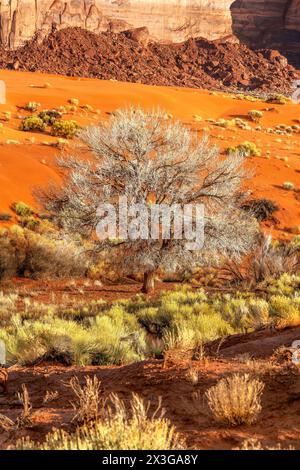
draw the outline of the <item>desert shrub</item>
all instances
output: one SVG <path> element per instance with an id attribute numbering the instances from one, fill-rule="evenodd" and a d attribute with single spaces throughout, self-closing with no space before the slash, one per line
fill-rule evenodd
<path id="1" fill-rule="evenodd" d="M 29 102 L 23 106 L 23 109 L 31 112 L 36 112 L 37 110 L 41 105 L 40 103 L 36 102 Z"/>
<path id="2" fill-rule="evenodd" d="M 294 191 L 295 190 L 295 186 L 294 183 L 290 182 L 284 182 L 283 185 L 283 189 L 291 191 Z"/>
<path id="3" fill-rule="evenodd" d="M 10 214 L 6 213 L 0 213 L 0 221 L 10 221 L 12 217 Z"/>
<path id="4" fill-rule="evenodd" d="M 92 424 L 88 424 L 79 428 L 73 435 L 61 430 L 57 430 L 47 435 L 45 442 L 40 444 L 35 443 L 28 438 L 22 439 L 16 442 L 15 449 L 22 450 L 38 449 L 45 450 L 179 450 L 183 448 L 183 443 L 168 419 L 164 418 L 164 414 L 159 405 L 155 413 L 149 416 L 149 408 L 138 395 L 133 395 L 131 402 L 130 410 L 127 411 L 124 403 L 116 396 L 111 397 L 111 407 L 104 418 Z"/>
<path id="5" fill-rule="evenodd" d="M 288 103 L 289 102 L 289 98 L 281 94 L 277 93 L 273 94 L 272 94 L 267 98 L 266 102 L 268 103 L 284 105 Z"/>
<path id="6" fill-rule="evenodd" d="M 255 143 L 246 141 L 236 146 L 238 147 L 230 147 L 226 149 L 226 153 L 229 155 L 233 153 L 240 152 L 246 157 L 251 157 L 249 156 L 258 157 L 262 155 L 262 150 L 257 147 Z"/>
<path id="7" fill-rule="evenodd" d="M 262 198 L 264 199 L 259 199 L 251 200 L 246 202 L 242 205 L 242 209 L 247 211 L 249 212 L 260 222 L 266 221 L 271 219 L 273 215 L 274 212 L 278 211 L 278 207 L 273 201 L 266 199 Z"/>
<path id="8" fill-rule="evenodd" d="M 81 423 L 86 423 L 97 420 L 99 417 L 101 412 L 100 407 L 102 408 L 104 405 L 104 401 L 101 388 L 101 383 L 94 374 L 94 377 L 92 378 L 88 376 L 85 377 L 85 385 L 81 387 L 78 377 L 73 377 L 70 381 L 69 385 L 76 397 L 77 401 L 72 403 L 73 407 L 75 411 L 75 415 L 73 419 Z"/>
<path id="9" fill-rule="evenodd" d="M 295 450 L 296 449 L 291 446 L 287 447 L 289 448 L 283 449 L 281 444 L 279 443 L 275 445 L 269 446 L 263 445 L 258 439 L 252 438 L 250 439 L 244 440 L 239 448 L 236 448 L 232 450 L 251 451 L 274 451 L 291 450 Z"/>
<path id="10" fill-rule="evenodd" d="M 78 100 L 80 99 L 75 98 L 71 98 L 67 101 L 72 105 L 77 106 L 79 106 L 80 101 Z"/>
<path id="11" fill-rule="evenodd" d="M 263 283 L 267 284 L 278 279 L 285 274 L 292 275 L 297 275 L 300 270 L 300 253 L 296 243 L 278 243 L 273 241 L 271 237 L 265 237 L 263 236 L 258 238 L 257 243 L 252 254 L 241 263 L 236 263 L 231 260 L 225 261 L 223 267 L 224 274 L 229 277 L 231 283 L 248 285 L 248 289 Z"/>
<path id="12" fill-rule="evenodd" d="M 36 231 L 39 227 L 41 223 L 41 222 L 38 218 L 34 217 L 23 217 L 19 219 L 19 223 L 21 227 L 23 227 L 33 231 Z"/>
<path id="13" fill-rule="evenodd" d="M 300 284 L 300 275 L 290 274 L 287 272 L 281 275 L 278 279 L 274 278 L 268 280 L 265 284 L 268 294 L 273 295 L 293 296 L 299 290 Z"/>
<path id="14" fill-rule="evenodd" d="M 25 217 L 32 216 L 34 213 L 34 209 L 28 205 L 23 202 L 19 201 L 21 202 L 17 202 L 12 205 L 12 209 L 18 216 Z"/>
<path id="15" fill-rule="evenodd" d="M 0 246 L 2 249 L 0 252 L 0 266 L 2 266 L 2 275 L 9 276 L 17 275 L 23 277 L 40 277 L 57 278 L 83 276 L 87 271 L 90 261 L 84 253 L 84 248 L 75 241 L 67 238 L 60 239 L 58 234 L 47 233 L 43 234 L 36 233 L 26 228 L 24 229 L 18 226 L 13 226 L 8 230 L 0 231 Z"/>
<path id="16" fill-rule="evenodd" d="M 278 329 L 295 326 L 298 326 L 300 323 L 300 298 L 293 298 L 277 295 L 271 297 L 270 302 L 270 311 L 273 318 L 275 324 Z"/>
<path id="17" fill-rule="evenodd" d="M 44 110 L 38 114 L 38 117 L 42 120 L 45 125 L 52 125 L 58 120 L 62 118 L 62 113 L 56 110 L 50 110 Z"/>
<path id="18" fill-rule="evenodd" d="M 65 120 L 58 120 L 60 121 L 55 121 L 52 126 L 52 135 L 59 137 L 66 138 L 73 138 L 79 130 L 80 128 L 76 121 L 70 120 L 69 121 Z"/>
<path id="19" fill-rule="evenodd" d="M 12 318 L 10 328 L 0 328 L 0 338 L 5 341 L 7 349 L 7 359 L 9 363 L 33 364 L 41 360 L 54 360 L 68 364 L 86 365 L 90 364 L 97 365 L 130 363 L 142 359 L 145 345 L 142 331 L 132 331 L 122 318 L 111 318 L 105 314 L 91 320 L 86 326 L 75 321 L 67 320 L 51 316 L 46 317 L 40 320 L 22 320 L 18 314 Z"/>
<path id="20" fill-rule="evenodd" d="M 261 111 L 256 110 L 252 110 L 248 112 L 248 118 L 254 122 L 258 122 L 262 119 L 263 115 L 263 112 Z"/>
<path id="21" fill-rule="evenodd" d="M 36 116 L 31 116 L 23 119 L 20 126 L 20 130 L 27 132 L 33 131 L 34 132 L 42 132 L 45 130 L 46 126 L 44 122 L 40 117 Z"/>
<path id="22" fill-rule="evenodd" d="M 206 393 L 208 404 L 216 420 L 234 426 L 242 424 L 250 424 L 254 422 L 261 410 L 261 395 L 263 391 L 264 385 L 261 381 L 252 378 L 247 374 L 242 375 L 238 374 L 233 374 L 232 376 L 222 379 L 214 386 L 209 389 Z"/>

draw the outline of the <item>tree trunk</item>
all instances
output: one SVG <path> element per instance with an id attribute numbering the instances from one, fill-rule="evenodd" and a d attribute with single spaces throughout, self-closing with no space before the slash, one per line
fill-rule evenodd
<path id="1" fill-rule="evenodd" d="M 153 291 L 154 290 L 154 286 L 155 272 L 153 271 L 149 272 L 144 273 L 144 280 L 142 290 L 143 293 L 149 293 Z"/>

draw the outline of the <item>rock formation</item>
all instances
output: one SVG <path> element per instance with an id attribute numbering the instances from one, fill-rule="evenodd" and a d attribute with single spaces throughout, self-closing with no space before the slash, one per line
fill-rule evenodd
<path id="1" fill-rule="evenodd" d="M 0 5 L 0 38 L 3 45 L 10 48 L 16 48 L 36 34 L 43 36 L 50 32 L 54 27 L 59 29 L 70 26 L 79 26 L 94 32 L 110 31 L 117 32 L 142 27 L 147 27 L 153 40 L 165 42 L 180 42 L 192 37 L 200 36 L 212 40 L 222 38 L 230 39 L 233 33 L 241 40 L 254 47 L 275 47 L 284 52 L 288 50 L 291 54 L 300 54 L 300 0 L 111 0 L 1 0 Z"/>
<path id="2" fill-rule="evenodd" d="M 232 30 L 239 38 L 243 42 L 253 47 L 265 47 L 277 49 L 286 54 L 295 64 L 300 65 L 300 0 L 237 0 L 231 4 L 232 20 Z"/>

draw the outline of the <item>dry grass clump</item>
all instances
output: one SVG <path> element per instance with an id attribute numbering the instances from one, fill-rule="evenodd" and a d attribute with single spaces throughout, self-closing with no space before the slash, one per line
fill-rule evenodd
<path id="1" fill-rule="evenodd" d="M 130 404 L 130 410 L 126 409 L 124 402 L 114 395 L 111 398 L 111 405 L 107 410 L 103 419 L 90 423 L 78 428 L 74 434 L 70 434 L 62 430 L 56 430 L 47 435 L 45 442 L 40 444 L 35 443 L 27 437 L 17 441 L 13 449 L 20 450 L 31 450 L 35 449 L 46 450 L 164 450 L 179 450 L 183 448 L 184 444 L 178 435 L 168 419 L 165 418 L 160 402 L 155 412 L 149 416 L 149 405 L 145 405 L 143 401 L 139 396 L 134 394 Z"/>
<path id="2" fill-rule="evenodd" d="M 16 429 L 25 428 L 29 428 L 34 425 L 33 420 L 34 414 L 35 414 L 32 410 L 32 408 L 29 395 L 28 390 L 25 384 L 22 384 L 22 392 L 17 393 L 17 397 L 21 403 L 23 407 L 21 412 L 19 416 L 18 415 L 15 421 L 0 413 L 0 429 L 6 431 L 10 431 Z"/>
<path id="3" fill-rule="evenodd" d="M 17 418 L 16 420 L 16 424 L 18 428 L 32 427 L 33 424 L 32 419 L 33 415 L 32 410 L 32 406 L 31 404 L 29 395 L 28 390 L 25 384 L 22 384 L 22 392 L 17 393 L 17 396 L 19 400 L 22 404 L 23 405 L 23 409 L 21 413 Z"/>
<path id="4" fill-rule="evenodd" d="M 43 276 L 49 278 L 61 278 L 71 276 L 75 277 L 84 275 L 87 270 L 90 262 L 84 252 L 84 246 L 77 243 L 77 241 L 66 236 L 62 237 L 57 233 L 36 233 L 30 229 L 34 227 L 41 226 L 44 222 L 32 216 L 32 209 L 24 203 L 19 203 L 14 206 L 15 213 L 21 217 L 21 223 L 29 228 L 22 228 L 16 225 L 0 231 L 0 278 L 16 276 L 24 277 L 39 278 Z"/>
<path id="5" fill-rule="evenodd" d="M 291 445 L 287 448 L 283 449 L 280 443 L 277 444 L 273 446 L 263 446 L 263 445 L 259 440 L 252 438 L 254 439 L 248 439 L 242 442 L 241 446 L 232 450 L 252 451 L 258 451 L 267 450 L 271 451 L 286 450 L 295 450 Z"/>
<path id="6" fill-rule="evenodd" d="M 72 403 L 75 412 L 74 420 L 80 423 L 85 423 L 97 420 L 101 413 L 103 407 L 105 403 L 102 393 L 101 387 L 101 383 L 95 375 L 93 378 L 86 376 L 85 379 L 85 385 L 81 387 L 78 377 L 74 377 L 70 380 L 69 385 L 72 390 L 76 396 L 78 402 Z"/>
<path id="7" fill-rule="evenodd" d="M 44 404 L 53 402 L 54 401 L 59 397 L 59 395 L 58 391 L 49 391 L 47 390 L 43 399 L 43 402 Z"/>
<path id="8" fill-rule="evenodd" d="M 250 424 L 254 422 L 261 410 L 261 395 L 265 385 L 260 381 L 256 379 L 252 379 L 249 374 L 233 374 L 232 376 L 222 379 L 214 386 L 209 389 L 206 393 L 208 404 L 216 420 L 234 426 L 244 424 Z"/>

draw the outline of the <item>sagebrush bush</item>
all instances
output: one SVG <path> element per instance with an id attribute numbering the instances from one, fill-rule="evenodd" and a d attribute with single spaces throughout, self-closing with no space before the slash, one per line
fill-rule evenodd
<path id="1" fill-rule="evenodd" d="M 229 155 L 236 152 L 240 152 L 246 157 L 251 157 L 249 156 L 257 157 L 261 156 L 263 151 L 259 148 L 257 146 L 254 142 L 250 142 L 246 141 L 236 146 L 238 147 L 230 147 L 226 149 L 226 153 Z"/>
<path id="2" fill-rule="evenodd" d="M 250 424 L 254 422 L 261 410 L 261 396 L 265 385 L 257 379 L 251 378 L 249 374 L 233 374 L 232 376 L 222 379 L 214 386 L 209 389 L 206 393 L 208 404 L 215 419 L 220 422 L 234 426 L 244 424 Z"/>
<path id="3" fill-rule="evenodd" d="M 31 116 L 23 119 L 20 126 L 20 130 L 27 132 L 33 131 L 34 132 L 41 132 L 45 131 L 46 127 L 45 123 L 40 117 L 36 116 Z"/>
<path id="4" fill-rule="evenodd" d="M 47 109 L 49 110 L 44 110 L 38 114 L 38 117 L 43 121 L 45 125 L 52 125 L 58 120 L 62 118 L 62 113 L 54 109 Z"/>
<path id="5" fill-rule="evenodd" d="M 23 109 L 31 112 L 36 112 L 37 110 L 41 105 L 39 102 L 37 102 L 31 101 L 33 102 L 29 102 L 23 106 Z"/>
<path id="6" fill-rule="evenodd" d="M 74 434 L 70 434 L 62 430 L 57 430 L 47 435 L 46 439 L 44 443 L 35 443 L 28 438 L 24 438 L 16 442 L 14 449 L 21 450 L 31 450 L 35 449 L 46 450 L 163 450 L 178 450 L 182 449 L 184 444 L 178 435 L 168 419 L 164 418 L 163 412 L 159 406 L 154 414 L 149 416 L 149 408 L 138 395 L 133 395 L 131 402 L 131 408 L 128 412 L 123 402 L 116 396 L 111 396 L 111 405 L 103 419 L 99 420 L 92 424 L 86 424 L 85 426 L 78 428 Z"/>
<path id="7" fill-rule="evenodd" d="M 44 234 L 36 233 L 31 230 L 17 226 L 12 226 L 11 228 L 0 232 L 0 263 L 2 276 L 13 276 L 30 277 L 34 278 L 39 277 L 57 278 L 83 276 L 87 272 L 89 264 L 89 259 L 85 256 L 83 248 L 78 245 L 74 240 L 66 238 L 60 239 L 57 234 Z"/>
<path id="8" fill-rule="evenodd" d="M 80 128 L 76 121 L 72 120 L 66 121 L 68 120 L 58 120 L 53 123 L 52 128 L 52 135 L 59 137 L 66 138 L 72 138 L 76 135 Z"/>
<path id="9" fill-rule="evenodd" d="M 142 359 L 145 348 L 143 330 L 132 330 L 125 320 L 119 316 L 100 315 L 84 325 L 74 321 L 57 318 L 50 315 L 40 320 L 28 320 L 22 321 L 18 314 L 11 319 L 10 328 L 0 328 L 0 338 L 4 340 L 6 344 L 8 364 L 33 364 L 41 360 L 55 360 L 66 364 L 91 365 L 121 364 L 134 362 Z"/>
<path id="10" fill-rule="evenodd" d="M 254 122 L 258 122 L 262 119 L 263 115 L 263 113 L 262 111 L 254 110 L 250 110 L 248 113 L 248 117 Z"/>
<path id="11" fill-rule="evenodd" d="M 34 214 L 34 209 L 30 206 L 21 201 L 19 202 L 17 202 L 12 205 L 12 210 L 19 216 L 25 217 L 30 216 Z"/>
<path id="12" fill-rule="evenodd" d="M 277 93 L 273 94 L 272 94 L 267 98 L 266 102 L 268 103 L 284 105 L 288 103 L 289 102 L 289 98 L 288 98 L 284 95 Z"/>

